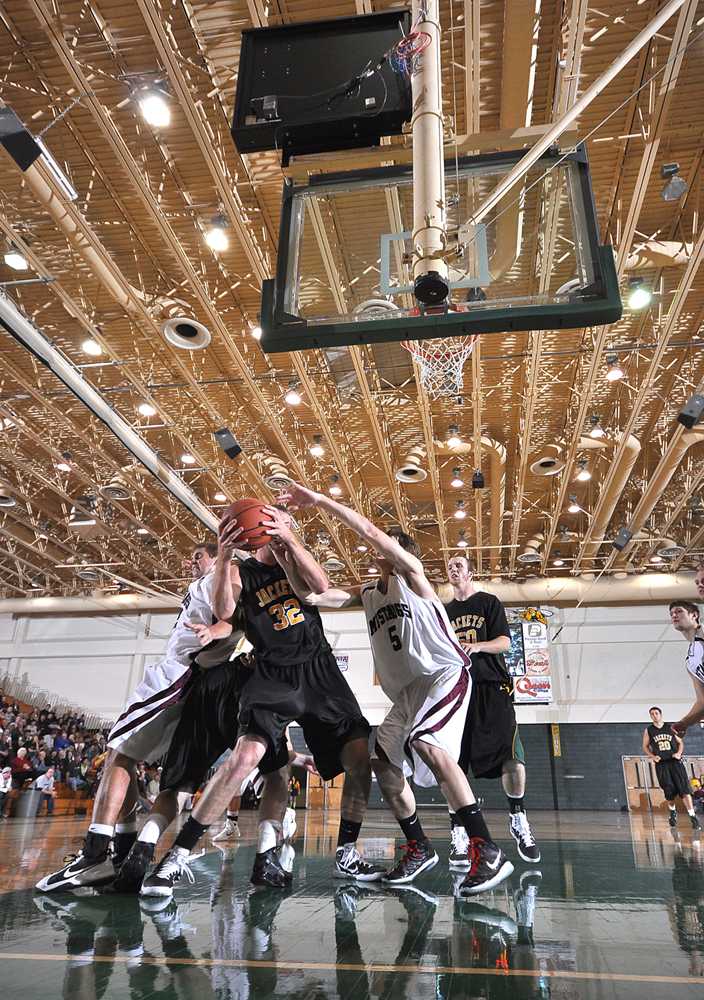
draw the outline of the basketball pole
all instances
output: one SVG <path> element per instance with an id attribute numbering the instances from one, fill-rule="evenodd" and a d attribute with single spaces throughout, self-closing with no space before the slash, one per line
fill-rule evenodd
<path id="1" fill-rule="evenodd" d="M 413 273 L 415 298 L 422 305 L 440 304 L 446 300 L 449 290 L 449 269 L 444 257 L 447 242 L 446 223 L 440 48 L 439 0 L 412 0 L 413 30 L 428 35 L 431 41 L 415 59 L 411 78 L 413 111 L 412 120 L 413 182 Z"/>

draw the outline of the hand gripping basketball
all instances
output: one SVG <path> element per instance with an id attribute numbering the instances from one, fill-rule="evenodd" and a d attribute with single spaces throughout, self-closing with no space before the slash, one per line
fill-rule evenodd
<path id="1" fill-rule="evenodd" d="M 225 511 L 221 522 L 220 535 L 221 542 L 227 549 L 234 548 L 236 542 L 238 547 L 248 551 L 254 551 L 261 548 L 269 542 L 270 538 L 266 525 L 269 518 L 266 512 L 267 505 L 260 500 L 253 498 L 245 498 L 230 505 Z"/>

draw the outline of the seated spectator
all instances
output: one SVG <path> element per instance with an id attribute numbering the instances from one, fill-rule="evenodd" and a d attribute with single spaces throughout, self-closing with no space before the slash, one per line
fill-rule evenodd
<path id="1" fill-rule="evenodd" d="M 12 787 L 12 774 L 10 766 L 5 766 L 0 773 L 0 820 L 4 819 L 5 817 L 4 813 L 7 797 Z"/>
<path id="2" fill-rule="evenodd" d="M 75 763 L 69 767 L 66 783 L 75 792 L 81 789 L 88 789 L 89 786 L 88 773 L 90 765 L 84 760 L 79 763 Z"/>
<path id="3" fill-rule="evenodd" d="M 14 788 L 19 789 L 24 785 L 25 781 L 33 779 L 35 775 L 25 747 L 20 747 L 17 751 L 16 756 L 11 759 L 10 764 Z"/>
<path id="4" fill-rule="evenodd" d="M 53 749 L 57 751 L 59 750 L 68 748 L 71 745 L 67 735 L 67 731 L 62 731 L 54 740 Z"/>
<path id="5" fill-rule="evenodd" d="M 41 805 L 46 803 L 47 817 L 53 816 L 54 805 L 55 789 L 54 772 L 53 768 L 49 768 L 45 773 L 40 775 L 34 782 L 34 787 L 42 793 L 42 797 L 37 815 L 41 812 Z"/>
<path id="6" fill-rule="evenodd" d="M 37 775 L 46 773 L 51 763 L 47 758 L 47 754 L 45 750 L 41 750 L 34 753 L 31 757 L 31 763 L 34 770 Z"/>

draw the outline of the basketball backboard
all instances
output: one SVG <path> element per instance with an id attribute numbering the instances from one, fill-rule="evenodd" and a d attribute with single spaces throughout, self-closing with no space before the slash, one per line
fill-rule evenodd
<path id="1" fill-rule="evenodd" d="M 521 159 L 522 150 L 462 158 L 445 165 L 451 294 L 449 306 L 419 313 L 411 288 L 413 190 L 411 165 L 316 176 L 304 184 L 288 180 L 284 188 L 276 278 L 263 284 L 261 348 L 271 352 L 506 331 L 567 328 L 615 322 L 622 313 L 612 248 L 600 245 L 585 149 L 580 147 L 568 153 L 547 152 L 479 225 L 466 224 L 502 177 Z"/>

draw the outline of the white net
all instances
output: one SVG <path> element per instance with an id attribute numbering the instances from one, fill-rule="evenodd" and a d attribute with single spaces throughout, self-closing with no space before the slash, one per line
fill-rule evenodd
<path id="1" fill-rule="evenodd" d="M 477 334 L 463 336 L 414 341 L 402 341 L 401 345 L 410 353 L 419 366 L 421 383 L 431 399 L 462 394 L 463 384 L 463 368 L 472 352 L 477 338 Z"/>

